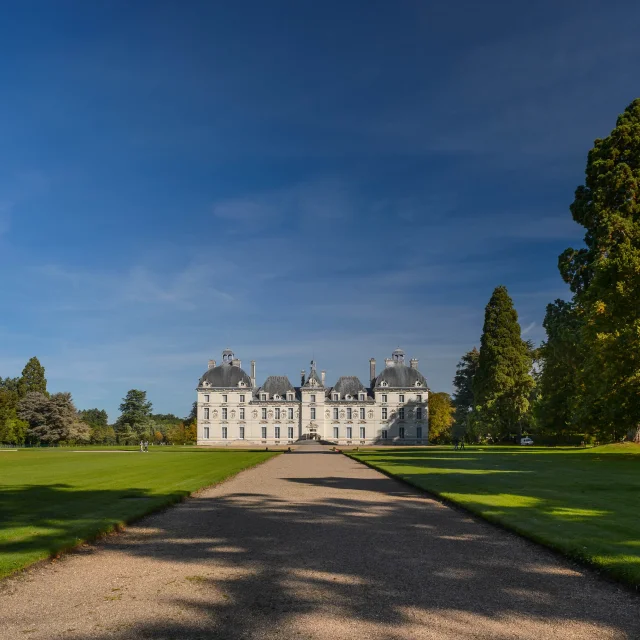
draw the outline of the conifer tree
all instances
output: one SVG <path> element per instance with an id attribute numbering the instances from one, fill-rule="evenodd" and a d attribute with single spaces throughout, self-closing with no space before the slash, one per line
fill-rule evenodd
<path id="1" fill-rule="evenodd" d="M 615 128 L 608 137 L 596 140 L 587 160 L 585 183 L 577 188 L 571 210 L 574 220 L 586 228 L 584 248 L 568 249 L 559 257 L 559 269 L 574 293 L 574 302 L 583 322 L 581 337 L 584 348 L 584 365 L 580 372 L 581 394 L 578 403 L 584 423 L 602 434 L 613 436 L 615 429 L 628 429 L 632 438 L 640 442 L 640 99 L 635 99 L 619 117 Z"/>
<path id="2" fill-rule="evenodd" d="M 478 361 L 478 368 L 473 379 L 473 391 L 478 421 L 487 432 L 493 436 L 503 437 L 515 431 L 521 432 L 522 419 L 529 409 L 529 399 L 534 382 L 530 373 L 532 361 L 530 348 L 522 339 L 517 313 L 505 286 L 499 286 L 494 291 L 485 311 L 485 318 Z"/>
<path id="3" fill-rule="evenodd" d="M 18 383 L 18 392 L 21 399 L 31 392 L 36 392 L 48 396 L 47 387 L 47 382 L 45 376 L 45 370 L 39 361 L 37 357 L 32 357 L 27 363 L 22 371 L 22 375 Z"/>
<path id="4" fill-rule="evenodd" d="M 475 346 L 472 350 L 463 355 L 457 366 L 456 372 L 453 383 L 455 394 L 452 400 L 455 412 L 454 416 L 453 435 L 460 438 L 470 433 L 471 421 L 471 413 L 474 407 L 474 400 L 472 383 L 478 366 L 479 352 Z"/>

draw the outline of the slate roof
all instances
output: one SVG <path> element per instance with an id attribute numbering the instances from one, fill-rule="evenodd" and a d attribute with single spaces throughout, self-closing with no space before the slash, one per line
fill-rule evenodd
<path id="1" fill-rule="evenodd" d="M 417 369 L 413 369 L 403 364 L 396 363 L 385 368 L 376 378 L 374 387 L 380 387 L 382 381 L 386 382 L 388 387 L 399 387 L 403 388 L 414 387 L 418 380 L 422 386 L 427 387 L 427 383 L 425 378 Z"/>
<path id="2" fill-rule="evenodd" d="M 319 387 L 323 387 L 324 386 L 322 382 L 315 369 L 312 369 L 304 385 L 306 387 L 311 385 L 309 384 L 310 380 L 314 379 Z"/>
<path id="3" fill-rule="evenodd" d="M 244 370 L 239 367 L 235 366 L 230 363 L 224 363 L 224 364 L 214 367 L 206 371 L 200 379 L 199 386 L 201 386 L 203 382 L 207 381 L 211 387 L 218 388 L 232 388 L 237 387 L 242 380 L 248 388 L 251 388 L 251 380 Z"/>
<path id="4" fill-rule="evenodd" d="M 340 394 L 340 398 L 343 399 L 348 395 L 357 398 L 359 392 L 366 392 L 365 388 L 356 376 L 341 376 L 332 390 Z"/>
<path id="5" fill-rule="evenodd" d="M 278 395 L 283 398 L 286 398 L 286 393 L 289 391 L 295 391 L 287 376 L 269 376 L 265 381 L 264 385 L 258 390 L 258 393 L 263 392 L 268 394 L 269 399 L 273 398 L 274 395 Z"/>

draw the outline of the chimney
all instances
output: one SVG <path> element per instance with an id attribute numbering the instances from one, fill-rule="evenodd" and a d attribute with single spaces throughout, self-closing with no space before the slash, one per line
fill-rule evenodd
<path id="1" fill-rule="evenodd" d="M 325 383 L 326 371 L 322 370 L 324 371 L 321 371 L 321 382 L 324 387 L 325 385 Z"/>
<path id="2" fill-rule="evenodd" d="M 410 368 L 413 369 L 417 370 L 418 368 L 418 359 L 414 358 L 413 357 L 410 361 Z"/>
<path id="3" fill-rule="evenodd" d="M 370 377 L 371 385 L 373 386 L 376 376 L 376 362 L 375 358 L 371 358 L 370 361 Z"/>
<path id="4" fill-rule="evenodd" d="M 208 369 L 211 369 L 215 367 L 216 365 L 216 361 L 210 359 L 208 362 Z"/>
<path id="5" fill-rule="evenodd" d="M 256 364 L 255 360 L 251 360 L 251 382 L 252 388 L 256 388 Z"/>
<path id="6" fill-rule="evenodd" d="M 305 369 L 301 370 L 301 385 L 304 385 L 305 381 Z"/>

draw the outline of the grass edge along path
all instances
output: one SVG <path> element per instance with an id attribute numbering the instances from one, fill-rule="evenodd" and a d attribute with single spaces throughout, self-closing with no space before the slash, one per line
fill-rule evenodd
<path id="1" fill-rule="evenodd" d="M 128 526 L 147 516 L 160 512 L 189 498 L 208 488 L 218 485 L 232 478 L 241 472 L 251 469 L 280 455 L 281 451 L 265 451 L 251 450 L 238 453 L 264 454 L 231 469 L 226 469 L 219 475 L 208 476 L 207 481 L 197 481 L 188 489 L 174 489 L 168 493 L 157 493 L 146 496 L 148 500 L 134 498 L 127 501 L 127 515 L 123 517 L 105 514 L 101 516 L 101 521 L 94 524 L 85 525 L 76 533 L 71 526 L 62 540 L 51 539 L 43 544 L 41 549 L 24 553 L 22 557 L 15 558 L 11 561 L 3 561 L 3 554 L 7 551 L 7 547 L 20 547 L 22 540 L 0 539 L 0 582 L 6 578 L 32 567 L 36 564 L 56 558 L 75 549 L 84 544 L 94 542 L 107 535 L 122 531 Z M 110 502 L 104 506 L 110 511 L 117 511 L 120 496 L 115 493 Z M 211 455 L 216 453 L 235 455 L 237 452 L 219 451 L 213 452 L 197 452 L 203 455 Z M 66 453 L 75 453 L 78 449 L 68 448 Z M 6 487 L 0 481 L 0 495 Z M 30 541 L 35 542 L 37 534 Z M 41 485 L 46 489 L 48 485 Z"/>
<path id="2" fill-rule="evenodd" d="M 482 505 L 469 504 L 457 500 L 449 494 L 455 492 L 455 488 L 450 491 L 443 491 L 427 485 L 427 475 L 419 476 L 419 480 L 404 476 L 401 472 L 395 473 L 384 465 L 363 458 L 372 451 L 365 450 L 357 452 L 342 449 L 341 453 L 355 461 L 371 468 L 390 478 L 397 480 L 445 504 L 472 514 L 504 530 L 518 535 L 530 541 L 545 547 L 565 558 L 585 567 L 636 591 L 640 590 L 640 567 L 631 570 L 619 570 L 616 565 L 607 562 L 607 558 L 594 554 L 590 554 L 588 548 L 584 547 L 585 551 L 577 551 L 564 541 L 561 536 L 558 540 L 536 532 L 527 527 L 510 521 L 506 518 L 491 513 L 489 509 Z M 584 453 L 595 453 L 594 449 Z M 640 534 L 640 523 L 638 529 Z"/>

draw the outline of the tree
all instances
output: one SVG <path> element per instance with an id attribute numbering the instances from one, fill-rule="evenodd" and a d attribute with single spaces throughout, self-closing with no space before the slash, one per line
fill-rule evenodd
<path id="1" fill-rule="evenodd" d="M 494 291 L 486 308 L 477 368 L 472 385 L 477 419 L 484 429 L 493 436 L 504 438 L 514 431 L 521 432 L 523 418 L 529 409 L 530 403 L 529 399 L 534 383 L 531 373 L 532 355 L 528 344 L 522 340 L 518 316 L 505 286 L 498 286 Z"/>
<path id="2" fill-rule="evenodd" d="M 536 405 L 537 422 L 542 433 L 565 436 L 580 430 L 577 418 L 581 393 L 578 375 L 583 367 L 583 356 L 580 336 L 582 328 L 582 322 L 574 304 L 558 299 L 547 306 L 545 318 L 543 324 L 547 334 L 547 340 L 543 342 L 538 351 L 541 362 L 541 370 L 538 377 L 539 399 Z"/>
<path id="3" fill-rule="evenodd" d="M 22 375 L 18 383 L 18 393 L 21 398 L 25 397 L 29 392 L 38 392 L 48 397 L 47 386 L 47 382 L 45 376 L 45 370 L 39 361 L 37 357 L 32 357 L 27 363 L 22 371 Z"/>
<path id="4" fill-rule="evenodd" d="M 0 442 L 10 444 L 24 444 L 26 433 L 28 426 L 26 422 L 19 419 L 17 412 L 18 398 L 17 391 L 0 387 Z"/>
<path id="5" fill-rule="evenodd" d="M 581 331 L 584 359 L 579 381 L 582 387 L 580 398 L 580 417 L 583 422 L 602 434 L 612 436 L 618 425 L 630 431 L 630 437 L 640 443 L 640 99 L 635 99 L 618 118 L 615 128 L 608 137 L 596 140 L 588 156 L 584 184 L 576 189 L 574 201 L 570 207 L 573 218 L 586 229 L 583 249 L 566 249 L 559 259 L 559 268 L 563 278 L 571 287 L 577 312 L 583 321 Z"/>
<path id="6" fill-rule="evenodd" d="M 79 420 L 70 393 L 56 393 L 48 397 L 41 393 L 31 391 L 20 401 L 19 410 L 19 416 L 29 424 L 28 436 L 43 442 L 54 444 L 62 442 L 69 443 L 88 442 L 91 434 L 90 427 Z"/>
<path id="7" fill-rule="evenodd" d="M 150 439 L 155 430 L 153 421 L 151 417 L 152 404 L 146 399 L 146 391 L 132 389 L 127 393 L 120 406 L 121 416 L 116 420 L 115 428 L 119 438 L 124 429 L 124 425 L 128 425 L 137 435 L 141 439 Z"/>
<path id="8" fill-rule="evenodd" d="M 463 355 L 457 366 L 456 372 L 453 383 L 455 394 L 452 401 L 455 412 L 454 415 L 453 436 L 460 438 L 470 433 L 470 417 L 474 407 L 474 400 L 472 382 L 478 367 L 479 352 L 475 346 L 472 350 Z"/>
<path id="9" fill-rule="evenodd" d="M 449 394 L 445 392 L 429 393 L 428 400 L 429 424 L 429 440 L 432 442 L 448 442 L 451 438 L 451 430 L 454 420 L 453 415 L 455 410 Z"/>
<path id="10" fill-rule="evenodd" d="M 137 432 L 132 428 L 130 424 L 126 423 L 122 424 L 117 432 L 117 437 L 119 444 L 132 445 L 137 443 L 141 439 Z"/>
<path id="11" fill-rule="evenodd" d="M 187 436 L 184 424 L 183 422 L 178 423 L 180 424 L 175 425 L 169 429 L 166 435 L 166 440 L 172 444 L 176 445 L 180 445 L 184 444 L 187 440 Z"/>
<path id="12" fill-rule="evenodd" d="M 106 411 L 95 408 L 91 409 L 79 411 L 79 419 L 93 428 L 99 427 L 106 428 L 108 425 L 108 416 Z"/>
<path id="13" fill-rule="evenodd" d="M 0 389 L 4 390 L 11 391 L 18 393 L 20 378 L 16 377 L 17 378 L 12 378 L 8 377 L 3 379 L 0 376 Z"/>

